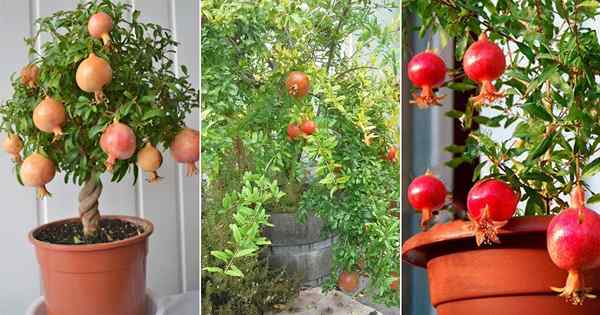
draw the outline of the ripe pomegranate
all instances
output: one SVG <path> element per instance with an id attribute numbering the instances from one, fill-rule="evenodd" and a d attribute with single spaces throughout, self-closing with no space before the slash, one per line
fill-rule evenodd
<path id="1" fill-rule="evenodd" d="M 300 128 L 297 124 L 291 123 L 288 126 L 287 130 L 288 140 L 292 141 L 293 140 L 300 137 L 302 132 Z"/>
<path id="2" fill-rule="evenodd" d="M 197 174 L 197 169 L 195 162 L 199 160 L 199 152 L 200 140 L 199 131 L 189 128 L 185 128 L 176 135 L 170 146 L 173 158 L 180 163 L 186 163 L 187 169 L 186 176 L 191 176 Z"/>
<path id="3" fill-rule="evenodd" d="M 137 164 L 143 171 L 148 173 L 148 182 L 151 183 L 156 182 L 162 178 L 157 174 L 156 170 L 162 165 L 162 156 L 159 150 L 156 149 L 152 144 L 148 142 L 137 154 Z"/>
<path id="4" fill-rule="evenodd" d="M 476 240 L 478 247 L 482 244 L 500 243 L 497 233 L 500 228 L 505 225 L 514 214 L 520 198 L 520 195 L 512 189 L 512 187 L 503 181 L 489 178 L 479 181 L 470 190 L 467 197 L 467 205 L 468 215 L 472 223 L 471 227 L 475 233 Z"/>
<path id="5" fill-rule="evenodd" d="M 473 43 L 467 50 L 464 55 L 463 63 L 463 67 L 466 74 L 471 80 L 478 82 L 482 85 L 480 94 L 474 98 L 475 104 L 481 104 L 486 101 L 491 102 L 504 95 L 497 91 L 491 81 L 498 79 L 503 73 L 506 67 L 505 57 L 501 49 L 495 44 L 489 41 L 485 33 L 481 33 L 479 40 Z"/>
<path id="6" fill-rule="evenodd" d="M 21 159 L 20 152 L 23 148 L 23 144 L 21 140 L 18 135 L 12 134 L 8 134 L 3 143 L 3 148 L 4 148 L 6 152 L 10 154 L 12 159 L 15 163 L 19 164 L 21 163 Z"/>
<path id="7" fill-rule="evenodd" d="M 439 101 L 445 96 L 438 97 L 433 93 L 433 88 L 440 86 L 443 82 L 445 78 L 447 69 L 443 60 L 436 54 L 430 51 L 424 51 L 414 56 L 409 62 L 407 66 L 408 70 L 408 78 L 414 85 L 421 88 L 422 90 L 420 95 L 413 94 L 414 99 L 410 102 L 415 104 L 420 108 L 426 108 L 435 105 L 440 105 Z"/>
<path id="8" fill-rule="evenodd" d="M 113 21 L 111 16 L 103 12 L 99 12 L 90 17 L 88 24 L 88 31 L 90 35 L 94 38 L 98 39 L 102 39 L 105 48 L 110 48 L 111 44 L 111 40 L 109 34 L 113 27 Z"/>
<path id="9" fill-rule="evenodd" d="M 51 160 L 38 153 L 33 153 L 25 159 L 21 165 L 19 174 L 22 182 L 26 186 L 37 188 L 37 197 L 40 199 L 50 195 L 45 186 L 48 183 L 54 178 L 56 170 L 55 163 Z"/>
<path id="10" fill-rule="evenodd" d="M 37 85 L 37 83 L 39 75 L 39 69 L 36 64 L 31 64 L 26 66 L 21 70 L 20 77 L 21 83 L 31 88 L 35 88 Z"/>
<path id="11" fill-rule="evenodd" d="M 104 96 L 102 89 L 112 81 L 112 69 L 107 61 L 97 56 L 93 53 L 90 53 L 89 57 L 81 62 L 76 72 L 76 81 L 79 88 L 86 92 L 95 94 L 95 98 L 98 103 L 103 102 Z"/>
<path id="12" fill-rule="evenodd" d="M 288 95 L 298 98 L 303 97 L 307 95 L 309 91 L 310 87 L 310 82 L 309 78 L 305 73 L 298 71 L 291 71 L 288 75 L 285 83 L 288 91 Z"/>
<path id="13" fill-rule="evenodd" d="M 398 290 L 399 286 L 399 277 L 397 272 L 392 272 L 391 275 L 393 277 L 394 281 L 391 283 L 390 288 L 393 290 Z"/>
<path id="14" fill-rule="evenodd" d="M 56 100 L 49 96 L 46 96 L 36 107 L 33 112 L 33 121 L 35 126 L 41 131 L 54 134 L 53 142 L 59 139 L 62 134 L 61 126 L 66 120 L 65 108 L 63 103 Z"/>
<path id="15" fill-rule="evenodd" d="M 414 179 L 410 184 L 407 192 L 408 200 L 412 206 L 418 212 L 422 212 L 421 223 L 421 227 L 425 228 L 432 216 L 432 212 L 438 210 L 444 206 L 446 200 L 447 192 L 446 188 L 442 181 L 440 180 L 429 171 L 428 170 L 425 174 Z"/>
<path id="16" fill-rule="evenodd" d="M 315 133 L 317 128 L 315 123 L 311 120 L 306 120 L 301 123 L 300 128 L 303 133 L 307 135 L 311 135 Z"/>
<path id="17" fill-rule="evenodd" d="M 343 271 L 339 276 L 337 284 L 338 286 L 343 292 L 350 293 L 354 292 L 358 287 L 359 283 L 359 276 L 357 272 L 347 272 Z"/>
<path id="18" fill-rule="evenodd" d="M 394 162 L 395 160 L 396 162 L 397 155 L 397 151 L 396 147 L 393 147 L 393 146 L 389 148 L 386 156 L 386 160 Z"/>
<path id="19" fill-rule="evenodd" d="M 100 145 L 102 149 L 108 156 L 105 164 L 107 171 L 112 171 L 116 160 L 125 160 L 130 158 L 136 150 L 136 139 L 133 130 L 128 126 L 122 123 L 115 121 L 105 129 L 100 139 Z"/>
<path id="20" fill-rule="evenodd" d="M 569 302 L 575 305 L 581 305 L 586 298 L 596 297 L 590 293 L 592 289 L 585 286 L 583 271 L 600 267 L 600 215 L 585 207 L 585 195 L 582 187 L 578 185 L 572 190 L 570 208 L 565 209 L 552 219 L 547 230 L 547 247 L 551 260 L 560 268 L 569 271 L 564 288 L 551 287 L 552 290 L 557 292 Z"/>

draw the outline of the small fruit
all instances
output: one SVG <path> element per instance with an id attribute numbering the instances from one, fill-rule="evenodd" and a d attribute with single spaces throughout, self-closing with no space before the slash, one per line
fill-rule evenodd
<path id="1" fill-rule="evenodd" d="M 355 291 L 358 287 L 359 281 L 359 276 L 357 272 L 345 272 L 345 271 L 340 274 L 337 285 L 343 292 L 347 293 L 351 293 Z"/>
<path id="2" fill-rule="evenodd" d="M 298 98 L 304 97 L 308 94 L 310 87 L 310 82 L 309 78 L 305 73 L 298 71 L 292 71 L 287 75 L 286 85 L 289 95 Z"/>
<path id="3" fill-rule="evenodd" d="M 475 233 L 476 240 L 478 247 L 482 244 L 501 243 L 497 235 L 499 229 L 505 225 L 514 214 L 520 198 L 519 194 L 512 189 L 512 187 L 503 181 L 489 178 L 480 181 L 475 184 L 468 193 L 467 200 L 468 215 L 472 223 L 471 227 Z"/>
<path id="4" fill-rule="evenodd" d="M 561 297 L 565 297 L 567 301 L 575 305 L 581 305 L 586 298 L 596 298 L 591 294 L 592 288 L 585 287 L 584 279 L 582 271 L 593 269 L 600 267 L 600 215 L 585 207 L 585 198 L 584 190 L 580 185 L 576 185 L 572 191 L 570 208 L 563 210 L 550 221 L 547 231 L 547 248 L 551 259 L 559 268 L 568 271 L 566 285 L 562 288 L 551 287 L 553 291 L 559 292 Z"/>
<path id="5" fill-rule="evenodd" d="M 300 128 L 297 124 L 291 123 L 288 125 L 287 132 L 288 140 L 292 141 L 300 137 L 302 132 Z"/>
<path id="6" fill-rule="evenodd" d="M 38 153 L 33 153 L 25 159 L 21 165 L 19 174 L 21 180 L 25 186 L 33 187 L 37 187 L 37 197 L 40 199 L 50 195 L 45 186 L 48 183 L 54 178 L 56 170 L 55 163 L 51 160 Z"/>
<path id="7" fill-rule="evenodd" d="M 467 50 L 464 55 L 463 62 L 463 67 L 467 77 L 474 81 L 481 83 L 481 93 L 473 99 L 475 104 L 481 104 L 485 102 L 492 102 L 498 98 L 503 97 L 502 93 L 496 91 L 492 81 L 498 79 L 503 73 L 506 67 L 506 62 L 505 57 L 501 49 L 495 44 L 489 41 L 485 33 L 481 33 L 479 40 L 473 43 Z"/>
<path id="8" fill-rule="evenodd" d="M 29 64 L 22 69 L 20 75 L 20 79 L 22 84 L 26 85 L 31 88 L 35 88 L 37 85 L 37 83 L 39 75 L 39 68 L 34 64 Z"/>
<path id="9" fill-rule="evenodd" d="M 420 108 L 426 108 L 435 105 L 440 105 L 440 101 L 444 96 L 439 97 L 434 94 L 433 89 L 441 85 L 444 81 L 447 69 L 443 60 L 436 54 L 430 51 L 425 51 L 414 56 L 409 62 L 407 66 L 408 70 L 408 78 L 414 85 L 421 88 L 422 90 L 420 95 L 413 94 L 413 100 L 410 102 L 415 104 Z"/>
<path id="10" fill-rule="evenodd" d="M 113 21 L 111 16 L 103 12 L 99 12 L 90 17 L 88 24 L 88 31 L 90 35 L 94 38 L 98 39 L 102 39 L 105 47 L 110 49 L 111 43 L 111 39 L 109 34 L 113 27 Z"/>
<path id="11" fill-rule="evenodd" d="M 148 173 L 148 182 L 152 183 L 156 182 L 162 178 L 158 175 L 156 171 L 162 164 L 162 156 L 159 150 L 154 147 L 150 142 L 147 142 L 145 146 L 138 152 L 137 157 L 137 164 L 143 171 Z"/>
<path id="12" fill-rule="evenodd" d="M 105 165 L 107 171 L 111 172 L 117 159 L 120 160 L 125 160 L 130 158 L 134 154 L 136 147 L 136 139 L 133 130 L 128 126 L 122 123 L 115 121 L 105 129 L 100 139 L 100 145 L 102 149 L 108 156 Z"/>
<path id="13" fill-rule="evenodd" d="M 398 290 L 399 286 L 399 280 L 398 273 L 396 272 L 392 272 L 391 275 L 393 277 L 394 281 L 391 283 L 390 288 L 393 290 Z"/>
<path id="14" fill-rule="evenodd" d="M 388 161 L 392 161 L 392 162 L 396 161 L 397 155 L 397 151 L 396 147 L 393 147 L 393 146 L 389 148 L 387 153 L 386 158 Z"/>
<path id="15" fill-rule="evenodd" d="M 55 100 L 49 96 L 46 96 L 42 102 L 37 105 L 33 112 L 33 121 L 35 126 L 41 131 L 54 134 L 53 142 L 59 139 L 63 135 L 61 127 L 66 119 L 65 108 L 63 103 Z"/>
<path id="16" fill-rule="evenodd" d="M 81 62 L 76 72 L 76 82 L 79 88 L 84 91 L 90 93 L 94 93 L 96 102 L 100 103 L 104 100 L 103 88 L 112 81 L 112 69 L 107 61 L 102 58 L 98 57 L 93 53 L 90 53 L 89 57 Z"/>
<path id="17" fill-rule="evenodd" d="M 300 126 L 301 131 L 305 134 L 307 135 L 311 135 L 315 133 L 317 128 L 315 123 L 311 120 L 304 120 Z"/>
<path id="18" fill-rule="evenodd" d="M 199 131 L 189 128 L 184 128 L 177 134 L 170 145 L 170 149 L 173 157 L 177 162 L 186 164 L 187 169 L 186 173 L 188 177 L 197 174 L 197 168 L 195 162 L 199 160 L 199 154 L 200 140 Z"/>
<path id="19" fill-rule="evenodd" d="M 18 135 L 12 134 L 8 134 L 3 143 L 3 148 L 4 148 L 6 152 L 10 154 L 12 159 L 15 163 L 19 164 L 21 163 L 21 159 L 20 152 L 23 148 L 23 144 L 21 140 Z"/>
<path id="20" fill-rule="evenodd" d="M 429 171 L 428 170 L 425 174 L 414 179 L 410 184 L 407 192 L 408 200 L 412 206 L 418 212 L 422 212 L 421 223 L 421 227 L 425 228 L 432 216 L 432 212 L 438 210 L 444 206 L 447 194 L 448 193 L 446 188 L 442 181 L 440 180 Z"/>

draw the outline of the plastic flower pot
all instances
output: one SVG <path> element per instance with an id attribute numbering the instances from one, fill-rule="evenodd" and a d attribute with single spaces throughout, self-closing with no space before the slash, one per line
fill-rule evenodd
<path id="1" fill-rule="evenodd" d="M 50 225 L 56 225 L 79 220 L 75 218 L 53 222 L 34 229 L 29 235 L 29 239 L 34 245 L 41 272 L 43 283 L 45 306 L 47 315 L 146 315 L 146 258 L 148 250 L 148 238 L 153 231 L 152 223 L 144 219 L 126 216 L 105 216 L 102 218 L 124 220 L 143 227 L 143 234 L 123 240 L 107 243 L 84 245 L 57 245 L 35 239 L 36 232 Z"/>
<path id="2" fill-rule="evenodd" d="M 29 306 L 24 315 L 48 315 L 45 302 L 43 297 L 39 297 Z M 145 315 L 153 315 L 157 314 L 157 301 L 148 289 L 146 292 L 146 311 Z"/>
<path id="3" fill-rule="evenodd" d="M 550 287 L 563 287 L 568 273 L 558 268 L 552 263 L 546 249 L 546 229 L 552 217 L 546 216 L 513 218 L 499 233 L 501 244 L 478 247 L 472 234 L 467 227 L 468 222 L 458 221 L 436 225 L 429 230 L 415 235 L 403 244 L 402 257 L 405 262 L 427 269 L 431 302 L 436 309 L 438 315 L 503 315 L 526 314 L 531 315 L 600 314 L 600 299 L 589 299 L 579 306 L 572 305 L 552 291 Z M 585 273 L 586 286 L 594 288 L 594 294 L 600 293 L 600 270 L 590 270 Z"/>

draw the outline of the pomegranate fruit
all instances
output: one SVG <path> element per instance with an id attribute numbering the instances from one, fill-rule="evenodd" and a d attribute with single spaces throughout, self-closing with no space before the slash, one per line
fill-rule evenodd
<path id="1" fill-rule="evenodd" d="M 199 160 L 199 150 L 200 142 L 199 131 L 189 128 L 185 128 L 176 135 L 170 146 L 173 158 L 180 163 L 186 163 L 187 169 L 186 176 L 191 176 L 197 174 L 197 169 L 195 162 Z"/>
<path id="2" fill-rule="evenodd" d="M 436 96 L 433 91 L 433 89 L 441 85 L 445 78 L 447 69 L 443 60 L 436 54 L 430 51 L 424 51 L 414 56 L 409 62 L 407 66 L 408 70 L 408 77 L 412 84 L 421 88 L 421 94 L 419 95 L 413 94 L 413 100 L 410 102 L 415 104 L 420 108 L 426 108 L 435 105 L 440 105 L 440 100 L 445 96 Z"/>
<path id="3" fill-rule="evenodd" d="M 19 173 L 22 183 L 26 186 L 37 188 L 37 197 L 40 199 L 50 195 L 45 186 L 48 183 L 54 178 L 56 170 L 55 165 L 53 161 L 38 153 L 33 153 L 22 162 Z"/>
<path id="4" fill-rule="evenodd" d="M 358 287 L 359 283 L 359 276 L 357 272 L 347 272 L 343 271 L 339 276 L 337 284 L 338 286 L 343 292 L 350 293 L 354 292 Z"/>
<path id="5" fill-rule="evenodd" d="M 3 143 L 3 147 L 7 153 L 9 153 L 13 161 L 19 164 L 21 163 L 21 159 L 20 152 L 23 148 L 23 144 L 21 140 L 18 135 L 12 134 L 8 134 Z"/>
<path id="6" fill-rule="evenodd" d="M 130 158 L 134 154 L 136 147 L 136 139 L 133 131 L 128 125 L 115 121 L 105 129 L 100 139 L 100 147 L 108 156 L 105 164 L 107 171 L 112 171 L 117 159 L 120 160 L 125 160 Z"/>
<path id="7" fill-rule="evenodd" d="M 148 182 L 151 183 L 156 182 L 162 178 L 157 174 L 156 170 L 162 165 L 162 156 L 159 150 L 156 149 L 152 144 L 148 142 L 137 154 L 137 164 L 143 171 L 148 173 Z"/>
<path id="8" fill-rule="evenodd" d="M 88 24 L 88 31 L 90 35 L 94 38 L 98 39 L 102 39 L 105 48 L 110 48 L 111 44 L 111 40 L 109 34 L 113 27 L 113 21 L 111 16 L 103 12 L 99 12 L 90 17 Z"/>
<path id="9" fill-rule="evenodd" d="M 303 97 L 307 95 L 309 91 L 310 87 L 310 82 L 309 78 L 305 73 L 298 71 L 291 71 L 288 75 L 285 83 L 288 91 L 288 95 L 298 98 Z"/>
<path id="10" fill-rule="evenodd" d="M 297 124 L 291 123 L 290 123 L 287 128 L 287 132 L 288 140 L 292 141 L 300 137 L 302 132 L 300 128 Z"/>
<path id="11" fill-rule="evenodd" d="M 301 123 L 300 128 L 303 133 L 307 135 L 311 135 L 315 133 L 317 128 L 315 123 L 311 120 L 306 120 Z"/>
<path id="12" fill-rule="evenodd" d="M 417 212 L 422 212 L 421 223 L 421 227 L 424 229 L 432 216 L 432 212 L 438 210 L 444 206 L 447 194 L 447 189 L 441 180 L 440 180 L 429 171 L 428 170 L 425 174 L 418 177 L 413 180 L 408 187 L 407 196 L 410 203 Z"/>
<path id="13" fill-rule="evenodd" d="M 53 142 L 59 139 L 63 135 L 61 126 L 66 120 L 65 108 L 63 103 L 56 100 L 49 96 L 46 96 L 36 107 L 33 112 L 33 121 L 35 126 L 41 131 L 54 134 Z"/>
<path id="14" fill-rule="evenodd" d="M 112 81 L 112 69 L 107 61 L 97 56 L 92 52 L 88 57 L 80 63 L 76 72 L 76 81 L 79 88 L 84 91 L 90 93 L 94 93 L 96 101 L 97 103 L 103 102 L 104 96 L 102 89 Z"/>
<path id="15" fill-rule="evenodd" d="M 39 75 L 39 69 L 36 64 L 31 64 L 26 66 L 21 70 L 20 77 L 21 83 L 31 88 L 35 88 L 37 85 L 37 83 Z"/>
<path id="16" fill-rule="evenodd" d="M 489 178 L 479 181 L 472 187 L 467 196 L 467 207 L 468 215 L 471 221 L 471 227 L 475 233 L 476 240 L 478 247 L 482 244 L 501 243 L 497 235 L 499 229 L 504 226 L 516 211 L 517 205 L 521 196 L 511 188 L 512 187 L 503 181 Z"/>
<path id="17" fill-rule="evenodd" d="M 390 288 L 393 290 L 398 290 L 399 286 L 399 277 L 397 272 L 392 272 L 391 275 L 394 280 L 390 285 Z"/>
<path id="18" fill-rule="evenodd" d="M 481 91 L 479 95 L 473 98 L 475 104 L 481 104 L 485 102 L 491 102 L 504 95 L 497 91 L 491 81 L 498 79 L 503 73 L 506 67 L 506 62 L 505 57 L 501 49 L 495 44 L 489 41 L 485 33 L 481 33 L 479 40 L 473 43 L 467 50 L 464 55 L 463 62 L 464 71 L 468 78 L 481 84 Z"/>
<path id="19" fill-rule="evenodd" d="M 552 290 L 557 292 L 569 302 L 576 305 L 581 305 L 586 298 L 596 298 L 590 293 L 592 289 L 585 286 L 584 278 L 582 271 L 600 267 L 600 215 L 585 207 L 584 189 L 578 184 L 572 191 L 570 208 L 565 209 L 552 219 L 547 230 L 547 247 L 551 260 L 560 268 L 569 272 L 564 288 L 551 287 Z"/>
<path id="20" fill-rule="evenodd" d="M 393 147 L 393 146 L 389 148 L 386 156 L 386 160 L 394 162 L 395 160 L 396 162 L 397 155 L 397 151 L 396 147 Z"/>

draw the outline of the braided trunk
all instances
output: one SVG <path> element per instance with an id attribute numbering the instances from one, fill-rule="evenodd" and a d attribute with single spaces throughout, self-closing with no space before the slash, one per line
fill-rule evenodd
<path id="1" fill-rule="evenodd" d="M 84 236 L 88 239 L 96 237 L 99 229 L 100 215 L 98 208 L 98 200 L 102 191 L 102 182 L 94 176 L 91 176 L 85 183 L 79 194 L 79 213 L 84 231 Z"/>

